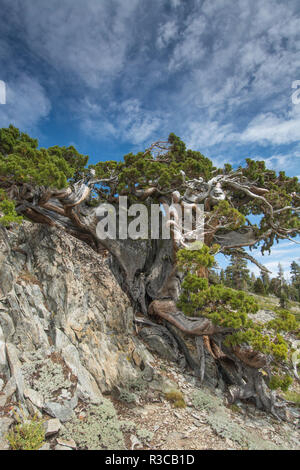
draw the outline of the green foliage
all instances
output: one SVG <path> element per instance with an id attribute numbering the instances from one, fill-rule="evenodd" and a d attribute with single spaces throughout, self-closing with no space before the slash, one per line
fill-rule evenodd
<path id="1" fill-rule="evenodd" d="M 300 393 L 295 391 L 286 391 L 284 394 L 285 399 L 289 401 L 294 402 L 295 405 L 300 408 Z"/>
<path id="2" fill-rule="evenodd" d="M 248 158 L 246 162 L 246 168 L 239 168 L 243 175 L 251 181 L 255 181 L 255 185 L 262 187 L 269 191 L 263 195 L 267 202 L 276 210 L 285 207 L 293 205 L 297 206 L 296 196 L 300 191 L 300 185 L 297 177 L 287 177 L 284 172 L 279 172 L 278 176 L 275 171 L 267 169 L 264 161 L 255 161 Z M 262 215 L 257 233 L 260 235 L 266 234 L 261 247 L 261 252 L 269 251 L 275 241 L 277 241 L 281 238 L 273 233 L 267 234 L 270 227 L 269 221 L 270 217 L 270 210 L 266 204 L 262 199 L 253 199 L 249 200 L 245 194 L 235 190 L 228 192 L 233 207 L 239 207 L 240 212 L 246 216 L 250 214 L 257 215 Z M 290 210 L 286 210 L 274 214 L 274 223 L 279 227 L 284 227 L 296 230 L 290 233 L 291 237 L 295 237 L 300 227 L 300 221 L 298 216 Z"/>
<path id="3" fill-rule="evenodd" d="M 278 332 L 284 332 L 294 331 L 298 329 L 299 327 L 298 323 L 295 317 L 295 315 L 291 314 L 288 310 L 280 309 L 277 312 L 277 317 L 274 319 L 268 322 L 266 326 L 269 328 L 274 330 Z"/>
<path id="4" fill-rule="evenodd" d="M 0 210 L 3 214 L 3 215 L 0 219 L 0 224 L 6 227 L 10 226 L 12 222 L 13 223 L 21 223 L 22 221 L 22 217 L 18 215 L 15 209 L 15 203 L 7 198 L 5 193 L 4 190 L 0 189 Z"/>
<path id="5" fill-rule="evenodd" d="M 165 191 L 171 188 L 175 188 L 179 190 L 183 188 L 183 177 L 180 171 L 184 171 L 188 179 L 201 176 L 205 179 L 209 179 L 214 169 L 211 161 L 199 152 L 187 150 L 184 143 L 175 134 L 170 134 L 169 139 L 170 148 L 166 155 L 157 159 L 151 151 L 145 152 L 140 152 L 135 155 L 131 153 L 124 156 L 124 161 L 118 162 L 112 161 L 104 162 L 100 162 L 90 167 L 95 169 L 97 178 L 110 178 L 111 174 L 118 176 L 118 184 L 112 184 L 109 188 L 103 189 L 102 194 L 103 198 L 107 198 L 116 194 L 126 194 L 132 199 L 132 195 L 135 189 L 145 189 L 155 186 L 158 191 Z"/>
<path id="6" fill-rule="evenodd" d="M 247 267 L 247 261 L 239 256 L 233 255 L 232 254 L 230 263 L 225 270 L 226 286 L 242 290 L 246 290 L 250 279 L 249 274 L 249 270 Z"/>
<path id="7" fill-rule="evenodd" d="M 227 228 L 231 230 L 235 230 L 239 228 L 244 225 L 246 220 L 244 215 L 236 209 L 231 206 L 228 201 L 224 200 L 218 203 L 213 209 L 212 219 L 219 219 L 222 217 L 229 221 Z"/>
<path id="8" fill-rule="evenodd" d="M 269 385 L 269 388 L 273 390 L 281 388 L 280 389 L 285 392 L 286 392 L 293 381 L 292 377 L 288 375 L 282 375 L 274 374 L 271 378 L 268 385 Z"/>
<path id="9" fill-rule="evenodd" d="M 26 182 L 34 185 L 58 188 L 58 189 L 66 187 L 69 179 L 78 177 L 84 170 L 89 157 L 79 154 L 75 148 L 71 146 L 67 148 L 63 147 L 55 146 L 48 149 L 42 148 L 38 149 L 38 141 L 29 137 L 27 134 L 22 133 L 17 129 L 11 125 L 9 128 L 0 130 L 0 175 L 17 183 L 22 183 Z"/>
<path id="10" fill-rule="evenodd" d="M 291 277 L 292 285 L 295 290 L 295 299 L 293 300 L 297 300 L 300 301 L 300 265 L 294 261 L 291 264 Z"/>
<path id="11" fill-rule="evenodd" d="M 269 293 L 270 293 L 277 296 L 280 291 L 280 280 L 277 278 L 272 278 L 269 285 Z"/>
<path id="12" fill-rule="evenodd" d="M 277 334 L 273 335 L 269 333 L 264 332 L 262 326 L 258 324 L 254 324 L 250 327 L 245 330 L 241 330 L 227 336 L 224 342 L 225 345 L 230 346 L 235 346 L 243 344 L 247 344 L 251 346 L 254 350 L 259 351 L 267 355 L 272 355 L 274 360 L 283 361 L 287 360 L 288 356 L 288 347 L 286 342 L 281 335 Z"/>
<path id="13" fill-rule="evenodd" d="M 19 416 L 19 421 L 17 425 L 14 426 L 13 430 L 10 431 L 6 437 L 9 443 L 12 450 L 38 450 L 43 444 L 45 440 L 45 432 L 43 424 L 44 423 L 35 416 L 30 420 L 26 419 L 22 420 Z"/>
<path id="14" fill-rule="evenodd" d="M 254 350 L 272 356 L 274 366 L 277 361 L 285 361 L 288 357 L 288 345 L 279 332 L 296 331 L 298 326 L 294 315 L 285 310 L 279 310 L 277 317 L 273 320 L 264 325 L 249 318 L 248 314 L 257 312 L 258 306 L 254 298 L 244 292 L 228 288 L 221 284 L 210 285 L 209 280 L 198 276 L 198 272 L 204 267 L 212 267 L 215 263 L 209 247 L 204 246 L 199 251 L 182 250 L 178 251 L 178 265 L 186 274 L 183 282 L 181 295 L 178 302 L 178 306 L 186 315 L 204 317 L 208 318 L 216 325 L 234 330 L 227 335 L 223 344 L 230 348 L 239 345 L 250 345 Z M 280 382 L 274 379 L 271 385 L 280 387 L 288 385 L 288 381 Z"/>
<path id="15" fill-rule="evenodd" d="M 199 250 L 179 250 L 177 255 L 178 267 L 187 273 L 182 284 L 182 290 L 178 306 L 185 314 L 193 316 L 204 316 L 210 319 L 213 323 L 227 327 L 238 328 L 250 326 L 251 322 L 247 317 L 247 312 L 255 313 L 258 308 L 254 299 L 243 292 L 227 288 L 223 284 L 213 285 L 209 285 L 208 279 L 199 277 L 197 273 L 203 266 L 207 268 L 214 266 L 214 259 L 210 249 L 206 246 Z"/>
<path id="16" fill-rule="evenodd" d="M 215 262 L 213 255 L 218 251 L 218 245 L 214 245 L 214 246 L 210 248 L 204 244 L 199 250 L 188 250 L 182 249 L 177 252 L 177 263 L 178 267 L 184 271 L 195 272 L 199 267 L 203 267 L 210 268 L 214 266 Z"/>
<path id="17" fill-rule="evenodd" d="M 254 292 L 261 295 L 265 295 L 266 293 L 263 281 L 259 278 L 258 277 L 254 283 L 253 288 L 253 290 Z"/>
<path id="18" fill-rule="evenodd" d="M 186 405 L 183 394 L 181 391 L 174 389 L 172 389 L 165 393 L 165 397 L 168 401 L 172 403 L 175 408 L 184 408 L 187 406 Z"/>

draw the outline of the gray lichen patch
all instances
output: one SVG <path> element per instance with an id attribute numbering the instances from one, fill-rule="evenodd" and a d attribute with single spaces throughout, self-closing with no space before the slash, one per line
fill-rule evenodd
<path id="1" fill-rule="evenodd" d="M 191 399 L 194 407 L 200 410 L 215 410 L 219 407 L 223 405 L 223 404 L 222 400 L 218 397 L 202 389 L 198 389 L 192 394 Z"/>
<path id="2" fill-rule="evenodd" d="M 69 422 L 65 424 L 64 428 L 60 431 L 60 436 L 65 439 L 74 439 L 79 449 L 100 450 L 121 450 L 126 449 L 123 435 L 117 415 L 113 405 L 110 400 L 104 398 L 102 403 L 98 405 L 90 405 L 86 413 L 85 419 L 74 418 Z"/>
<path id="3" fill-rule="evenodd" d="M 56 399 L 60 396 L 61 398 L 68 399 L 72 397 L 75 386 L 76 379 L 72 374 L 69 368 L 65 365 L 63 361 L 58 359 L 58 355 L 51 355 L 46 359 L 40 360 L 30 363 L 24 364 L 22 367 L 22 371 L 25 383 L 29 387 L 39 392 L 45 401 Z"/>
<path id="4" fill-rule="evenodd" d="M 210 392 L 202 389 L 195 390 L 191 397 L 193 405 L 198 410 L 206 412 L 206 420 L 216 435 L 224 439 L 228 439 L 235 442 L 244 449 L 257 449 L 264 450 L 279 449 L 278 446 L 267 440 L 258 438 L 255 433 L 247 431 L 244 429 L 237 423 L 231 420 L 230 416 L 221 399 Z"/>
<path id="5" fill-rule="evenodd" d="M 120 421 L 120 426 L 122 431 L 126 433 L 131 433 L 129 434 L 135 433 L 138 439 L 144 443 L 147 443 L 151 441 L 154 435 L 154 433 L 144 428 L 140 427 L 135 423 L 133 421 L 123 420 L 125 421 Z"/>

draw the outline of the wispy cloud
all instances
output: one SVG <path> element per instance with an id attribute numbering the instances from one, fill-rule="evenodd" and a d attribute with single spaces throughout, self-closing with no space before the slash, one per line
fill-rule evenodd
<path id="1" fill-rule="evenodd" d="M 141 103 L 136 99 L 132 99 L 121 102 L 111 102 L 105 109 L 98 105 L 92 104 L 85 99 L 77 108 L 78 117 L 80 120 L 80 125 L 82 130 L 97 140 L 114 138 L 119 139 L 123 142 L 130 142 L 135 145 L 144 143 L 157 132 L 160 127 L 163 120 L 161 113 L 156 113 L 142 108 Z"/>
<path id="2" fill-rule="evenodd" d="M 47 117 L 51 109 L 51 105 L 45 91 L 38 81 L 24 74 L 22 74 L 11 81 L 6 82 L 6 104 L 0 106 L 0 127 L 7 126 L 12 123 L 19 128 L 29 130 L 36 132 L 37 125 L 41 122 L 41 120 Z"/>
<path id="3" fill-rule="evenodd" d="M 233 3 L 216 0 L 165 1 L 152 0 L 150 9 L 148 0 L 101 0 L 70 0 L 46 2 L 26 2 L 19 0 L 0 0 L 1 16 L 0 64 L 14 74 L 14 68 L 22 69 L 46 90 L 47 98 L 54 101 L 54 107 L 63 109 L 66 124 L 75 123 L 88 138 L 116 139 L 136 145 L 157 137 L 158 132 L 164 136 L 173 131 L 186 139 L 189 144 L 216 159 L 223 155 L 234 162 L 236 156 L 233 147 L 244 154 L 247 149 L 262 146 L 270 164 L 277 164 L 274 155 L 283 155 L 286 149 L 276 150 L 276 146 L 290 146 L 287 152 L 292 153 L 297 144 L 300 121 L 300 106 L 293 105 L 291 98 L 291 83 L 299 78 L 300 12 L 297 0 L 267 0 L 238 0 Z M 78 104 L 77 119 L 73 119 L 74 101 Z M 127 108 L 128 103 L 136 103 L 134 108 Z"/>
<path id="4" fill-rule="evenodd" d="M 271 277 L 276 277 L 278 274 L 278 268 L 279 262 L 283 269 L 285 277 L 288 280 L 290 277 L 290 266 L 293 261 L 300 262 L 300 254 L 299 245 L 293 242 L 287 241 L 282 241 L 278 245 L 274 245 L 272 248 L 271 254 L 265 253 L 263 256 L 257 249 L 255 252 L 255 258 L 268 269 L 271 273 Z M 259 269 L 254 265 L 249 263 L 250 268 L 256 275 L 260 275 Z"/>

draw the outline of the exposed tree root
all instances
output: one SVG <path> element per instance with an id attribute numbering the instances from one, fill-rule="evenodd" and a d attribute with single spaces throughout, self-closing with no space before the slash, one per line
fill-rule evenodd
<path id="1" fill-rule="evenodd" d="M 245 400 L 254 399 L 257 407 L 270 413 L 278 419 L 287 419 L 286 410 L 284 404 L 276 402 L 275 393 L 269 390 L 259 369 L 267 365 L 266 357 L 262 353 L 252 350 L 249 346 L 240 347 L 235 347 L 230 350 L 222 345 L 222 337 L 224 337 L 225 330 L 214 326 L 207 318 L 193 318 L 187 317 L 176 309 L 176 305 L 173 300 L 161 299 L 152 301 L 149 308 L 149 315 L 157 319 L 160 318 L 170 323 L 173 335 L 177 329 L 183 333 L 195 338 L 195 342 L 197 354 L 197 359 L 192 358 L 190 353 L 182 338 L 178 341 L 178 333 L 176 338 L 179 345 L 186 357 L 189 365 L 202 382 L 204 378 L 205 370 L 205 357 L 204 350 L 206 349 L 217 363 L 218 368 L 222 375 L 224 381 L 227 385 L 229 403 L 233 403 L 238 400 Z"/>

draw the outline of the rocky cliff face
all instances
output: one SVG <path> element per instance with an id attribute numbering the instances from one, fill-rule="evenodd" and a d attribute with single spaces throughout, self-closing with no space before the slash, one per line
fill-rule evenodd
<path id="1" fill-rule="evenodd" d="M 89 247 L 61 231 L 26 223 L 12 231 L 0 230 L 0 372 L 3 381 L 15 380 L 17 399 L 48 410 L 52 415 L 67 419 L 79 399 L 94 402 L 99 401 L 102 396 L 135 377 L 141 371 L 139 366 L 147 369 L 151 356 L 133 332 L 133 311 L 127 298 L 109 269 L 107 259 L 99 257 Z M 60 410 L 55 398 L 64 389 L 65 398 L 60 397 Z"/>

